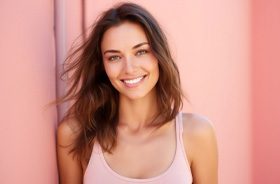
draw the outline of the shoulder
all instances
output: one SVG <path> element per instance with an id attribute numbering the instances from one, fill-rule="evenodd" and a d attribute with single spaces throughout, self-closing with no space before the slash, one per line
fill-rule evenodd
<path id="1" fill-rule="evenodd" d="M 196 138 L 201 138 L 211 136 L 213 136 L 214 132 L 213 122 L 212 122 L 206 117 L 202 115 L 194 113 L 183 113 L 183 123 L 184 131 L 183 135 L 186 136 Z"/>
<path id="2" fill-rule="evenodd" d="M 205 151 L 210 151 L 206 149 L 215 149 L 216 145 L 216 137 L 213 124 L 208 118 L 202 115 L 193 113 L 183 113 L 183 119 L 182 117 L 183 125 L 183 140 L 186 152 L 190 162 L 194 161 L 196 156 L 199 154 L 203 153 Z"/>
<path id="3" fill-rule="evenodd" d="M 59 145 L 66 146 L 72 144 L 73 142 L 76 138 L 79 132 L 79 124 L 77 120 L 73 118 L 65 120 L 63 120 L 59 125 L 57 129 L 57 140 Z"/>
<path id="4" fill-rule="evenodd" d="M 183 113 L 183 128 L 184 126 L 183 135 L 183 139 L 184 145 L 186 152 L 187 157 L 189 161 L 193 175 L 195 183 L 217 183 L 218 152 L 216 137 L 213 124 L 208 118 L 202 115 L 190 113 Z"/>
<path id="5" fill-rule="evenodd" d="M 61 122 L 57 129 L 57 155 L 58 163 L 59 175 L 59 179 L 61 184 L 72 183 L 81 183 L 82 181 L 83 174 L 81 166 L 81 162 L 73 157 L 73 153 L 70 151 L 74 148 L 73 147 L 78 134 L 77 127 L 77 123 L 79 122 L 74 119 L 69 119 Z"/>
<path id="6" fill-rule="evenodd" d="M 79 142 L 81 132 L 82 134 L 82 129 L 80 124 L 78 120 L 77 120 L 73 118 L 72 119 L 68 119 L 61 122 L 57 129 L 57 150 L 65 153 L 65 155 L 69 155 L 69 158 L 71 155 L 73 159 L 74 158 L 73 149 L 75 146 L 77 150 L 77 141 Z M 94 141 L 90 142 L 89 147 L 84 147 L 83 151 L 79 150 L 84 154 L 83 156 L 75 154 L 76 158 L 79 157 L 79 161 L 83 168 L 84 169 L 88 162 L 90 158 L 92 149 L 93 147 Z"/>

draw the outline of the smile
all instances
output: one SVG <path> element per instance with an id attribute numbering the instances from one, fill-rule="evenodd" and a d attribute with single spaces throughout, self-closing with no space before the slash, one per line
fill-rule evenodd
<path id="1" fill-rule="evenodd" d="M 142 81 L 145 77 L 147 75 L 145 75 L 132 79 L 125 79 L 121 81 L 127 85 L 133 85 L 137 84 Z"/>

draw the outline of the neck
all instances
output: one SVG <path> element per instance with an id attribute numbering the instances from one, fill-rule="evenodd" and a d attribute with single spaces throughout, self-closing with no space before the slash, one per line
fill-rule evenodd
<path id="1" fill-rule="evenodd" d="M 120 97 L 119 112 L 119 126 L 128 128 L 132 131 L 140 131 L 142 130 L 150 127 L 150 124 L 158 114 L 158 106 L 157 102 L 156 97 L 155 95 L 144 98 L 143 98 L 135 100 L 131 100 L 124 97 Z"/>

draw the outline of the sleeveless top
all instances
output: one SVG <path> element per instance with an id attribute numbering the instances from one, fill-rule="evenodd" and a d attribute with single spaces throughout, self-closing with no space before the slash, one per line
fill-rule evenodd
<path id="1" fill-rule="evenodd" d="M 193 180 L 191 170 L 185 152 L 182 136 L 183 130 L 182 117 L 182 113 L 178 113 L 175 120 L 176 128 L 176 151 L 172 162 L 168 168 L 164 172 L 157 176 L 145 179 L 141 179 L 133 178 L 126 177 L 119 174 L 112 169 L 110 167 L 106 161 L 103 154 L 101 147 L 98 143 L 94 143 L 92 153 L 87 167 L 84 175 L 83 182 L 85 184 L 130 184 L 137 183 L 146 184 L 144 183 L 151 184 L 191 184 Z"/>

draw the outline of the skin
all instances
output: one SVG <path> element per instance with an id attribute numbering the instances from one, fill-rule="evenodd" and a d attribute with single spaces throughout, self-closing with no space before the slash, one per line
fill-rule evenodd
<path id="1" fill-rule="evenodd" d="M 101 45 L 105 70 L 113 86 L 119 91 L 120 95 L 118 134 L 118 144 L 112 154 L 104 153 L 105 160 L 112 169 L 121 175 L 132 178 L 148 178 L 156 176 L 163 172 L 168 168 L 172 161 L 175 153 L 176 142 L 175 135 L 175 121 L 173 120 L 167 123 L 158 129 L 148 126 L 151 120 L 159 110 L 156 104 L 156 93 L 155 86 L 159 76 L 158 62 L 150 49 L 147 39 L 143 30 L 139 25 L 129 22 L 124 22 L 121 24 L 111 28 L 105 32 Z M 218 162 L 217 145 L 212 123 L 201 115 L 188 113 L 183 115 L 183 140 L 187 158 L 192 170 L 193 180 L 195 184 L 218 184 L 218 179 L 217 172 Z M 86 161 L 79 162 L 73 159 L 71 154 L 66 154 L 71 148 L 65 148 L 57 147 L 59 171 L 61 184 L 81 184 L 83 181 L 83 176 L 87 165 Z M 72 143 L 76 135 L 75 132 L 76 121 L 73 119 L 61 123 L 58 128 L 57 140 L 59 145 L 68 145 Z M 144 76 L 139 83 L 131 84 L 125 83 L 124 80 L 130 80 L 138 78 Z M 139 166 L 131 169 L 131 164 Z M 146 159 L 141 159 L 144 155 Z"/>

